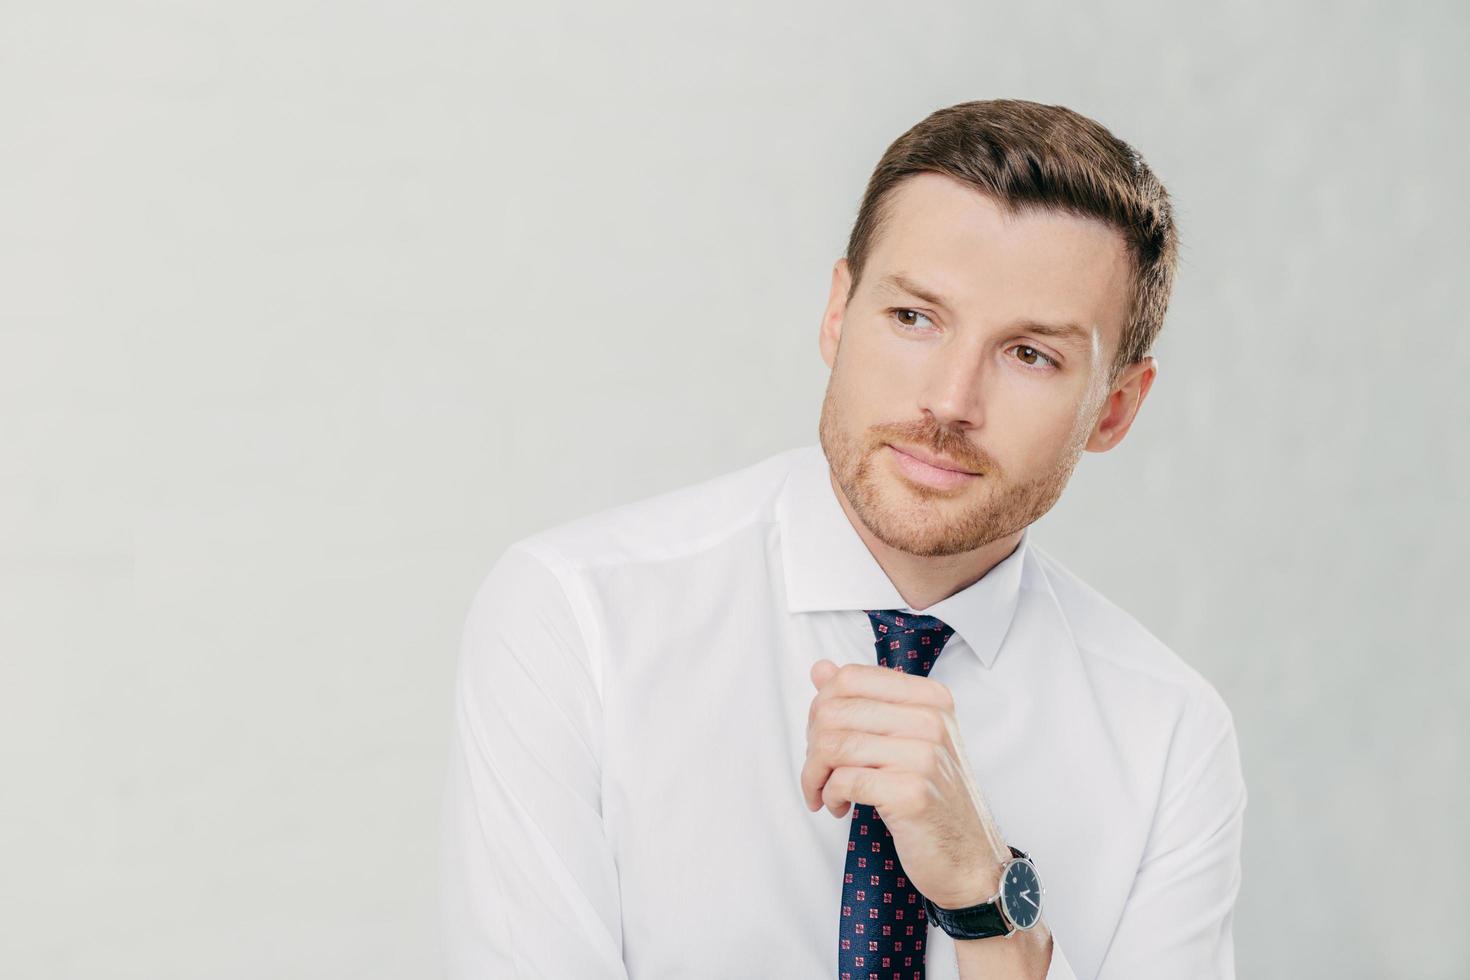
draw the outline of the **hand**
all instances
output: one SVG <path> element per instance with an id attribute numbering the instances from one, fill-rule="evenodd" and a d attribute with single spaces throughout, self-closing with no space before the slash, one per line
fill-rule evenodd
<path id="1" fill-rule="evenodd" d="M 1003 863 L 1011 856 L 972 778 L 964 756 L 950 691 L 936 680 L 875 665 L 837 665 L 825 658 L 813 665 L 810 676 L 817 691 L 809 711 L 807 756 L 800 782 L 810 811 L 826 805 L 835 818 L 844 816 L 855 802 L 874 807 L 892 836 L 896 853 L 913 886 L 941 908 L 960 908 L 986 901 L 998 892 Z"/>

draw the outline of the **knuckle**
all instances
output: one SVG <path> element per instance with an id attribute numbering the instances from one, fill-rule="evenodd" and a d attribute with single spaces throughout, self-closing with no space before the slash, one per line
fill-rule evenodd
<path id="1" fill-rule="evenodd" d="M 835 801 L 845 785 L 847 780 L 845 770 L 841 768 L 833 770 L 823 786 L 821 793 L 824 803 L 830 805 Z"/>
<path id="2" fill-rule="evenodd" d="M 843 767 L 840 771 L 840 776 L 833 790 L 840 790 L 842 795 L 858 794 L 862 792 L 863 775 L 861 771 L 850 767 Z"/>
<path id="3" fill-rule="evenodd" d="M 922 810 L 927 804 L 929 798 L 928 781 L 917 776 L 907 781 L 902 793 L 907 807 L 912 811 L 916 812 Z"/>
<path id="4" fill-rule="evenodd" d="M 927 713 L 928 717 L 927 723 L 929 739 L 937 744 L 942 742 L 948 733 L 948 726 L 943 710 L 936 708 L 930 708 Z"/>

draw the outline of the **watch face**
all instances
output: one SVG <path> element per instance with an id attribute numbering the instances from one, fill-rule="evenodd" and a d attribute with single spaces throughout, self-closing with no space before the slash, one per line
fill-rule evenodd
<path id="1" fill-rule="evenodd" d="M 1014 860 L 1007 869 L 1001 891 L 1005 912 L 1018 929 L 1029 929 L 1039 920 L 1041 912 L 1041 884 L 1033 866 L 1027 860 Z"/>

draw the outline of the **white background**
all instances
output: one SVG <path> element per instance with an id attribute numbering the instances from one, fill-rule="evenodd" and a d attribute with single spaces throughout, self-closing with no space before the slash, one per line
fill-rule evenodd
<path id="1" fill-rule="evenodd" d="M 1241 977 L 1452 978 L 1470 973 L 1467 598 L 1467 198 L 1470 22 L 1463 3 L 1042 3 L 659 4 L 15 1 L 0 7 L 0 974 L 7 978 L 420 978 L 440 973 L 434 858 L 454 656 L 470 596 L 503 545 L 538 528 L 730 470 L 815 438 L 826 370 L 817 353 L 817 322 L 867 176 L 889 141 L 936 107 L 1002 95 L 1067 105 L 1097 119 L 1142 151 L 1174 195 L 1185 248 L 1154 389 L 1123 446 L 1087 456 L 1035 539 L 1138 618 L 1214 682 L 1235 712 L 1250 795 L 1236 936 Z"/>

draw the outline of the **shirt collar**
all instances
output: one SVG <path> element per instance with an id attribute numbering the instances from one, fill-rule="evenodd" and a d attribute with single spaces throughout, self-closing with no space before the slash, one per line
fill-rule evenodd
<path id="1" fill-rule="evenodd" d="M 956 631 L 987 669 L 994 663 L 1018 605 L 1024 565 L 1029 548 L 1029 525 L 1014 551 L 970 586 L 920 611 L 909 608 L 848 519 L 830 483 L 829 466 L 820 444 L 795 449 L 792 468 L 779 496 L 776 516 L 779 523 L 787 605 L 791 612 L 843 610 L 893 609 L 937 617 Z"/>

